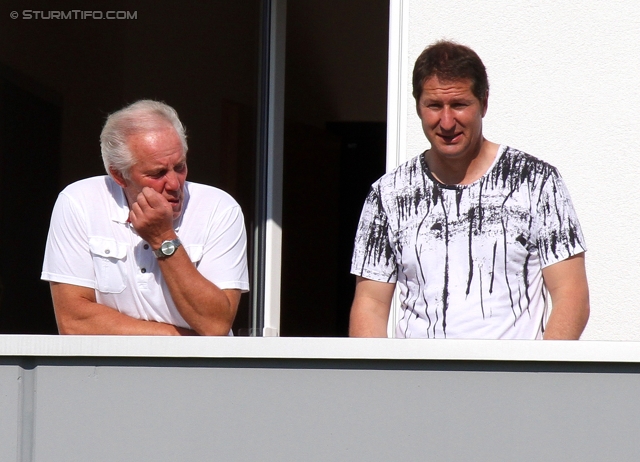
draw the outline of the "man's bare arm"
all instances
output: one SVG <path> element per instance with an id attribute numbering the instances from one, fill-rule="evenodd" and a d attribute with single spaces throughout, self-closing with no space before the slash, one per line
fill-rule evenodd
<path id="1" fill-rule="evenodd" d="M 235 289 L 222 290 L 200 274 L 183 247 L 179 247 L 174 255 L 168 258 L 159 260 L 160 267 L 174 302 L 185 321 L 197 332 L 201 335 L 228 335 L 235 317 L 241 294 L 241 290 Z"/>
<path id="2" fill-rule="evenodd" d="M 375 281 L 360 277 L 357 277 L 355 294 L 353 303 L 351 308 L 349 334 L 352 337 L 387 337 L 387 326 L 395 284 Z"/>
<path id="3" fill-rule="evenodd" d="M 174 303 L 185 321 L 200 335 L 228 335 L 236 314 L 241 294 L 239 289 L 222 290 L 204 277 L 197 269 L 181 245 L 172 256 L 158 259 L 159 266 Z M 177 237 L 173 225 L 173 211 L 168 201 L 152 189 L 145 187 L 131 207 L 130 220 L 136 231 L 154 249 L 158 249 L 164 240 L 172 240 Z"/>
<path id="4" fill-rule="evenodd" d="M 544 333 L 544 339 L 579 339 L 587 323 L 590 311 L 588 286 L 585 267 L 585 256 L 583 252 L 565 260 L 546 267 L 542 271 L 545 284 L 552 300 L 553 308 Z"/>
<path id="5" fill-rule="evenodd" d="M 187 329 L 164 323 L 135 319 L 114 309 L 96 302 L 95 289 L 68 284 L 51 282 L 50 285 L 57 323 L 60 334 L 99 335 L 198 335 L 193 330 Z"/>

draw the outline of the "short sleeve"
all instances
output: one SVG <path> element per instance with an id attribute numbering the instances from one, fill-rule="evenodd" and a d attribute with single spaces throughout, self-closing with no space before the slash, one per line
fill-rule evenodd
<path id="1" fill-rule="evenodd" d="M 539 193 L 535 210 L 537 211 L 534 221 L 534 229 L 539 254 L 543 268 L 585 251 L 586 247 L 583 234 L 567 188 L 563 180 L 556 169 L 552 168 Z"/>
<path id="2" fill-rule="evenodd" d="M 58 197 L 54 206 L 46 246 L 41 279 L 53 282 L 66 283 L 95 289 L 95 273 L 89 247 L 87 232 L 80 208 L 70 197 L 63 192 Z"/>
<path id="3" fill-rule="evenodd" d="M 390 237 L 390 231 L 388 219 L 380 194 L 379 186 L 375 183 L 365 201 L 356 233 L 352 260 L 351 273 L 371 280 L 394 283 L 397 278 L 397 269 Z"/>
<path id="4" fill-rule="evenodd" d="M 203 250 L 202 257 L 198 265 L 199 273 L 222 289 L 240 289 L 244 292 L 249 290 L 248 272 L 246 254 L 246 234 L 243 215 L 239 205 L 228 206 L 223 212 L 214 214 Z"/>

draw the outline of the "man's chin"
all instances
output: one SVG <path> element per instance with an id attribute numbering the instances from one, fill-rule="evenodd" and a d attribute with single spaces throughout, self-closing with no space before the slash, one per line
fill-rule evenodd
<path id="1" fill-rule="evenodd" d="M 173 214 L 173 219 L 175 220 L 180 217 L 180 216 L 182 213 L 182 205 L 181 203 L 179 204 L 174 205 L 176 206 L 172 206 Z"/>
<path id="2" fill-rule="evenodd" d="M 434 150 L 434 154 L 441 158 L 446 159 L 455 159 L 460 157 L 464 157 L 465 151 L 457 146 L 446 145 L 448 146 L 440 146 Z"/>
<path id="3" fill-rule="evenodd" d="M 447 144 L 443 143 L 438 143 L 432 147 L 436 154 L 444 158 L 455 159 L 462 158 L 474 155 L 473 148 L 467 143 L 461 142 L 456 143 L 451 143 Z"/>

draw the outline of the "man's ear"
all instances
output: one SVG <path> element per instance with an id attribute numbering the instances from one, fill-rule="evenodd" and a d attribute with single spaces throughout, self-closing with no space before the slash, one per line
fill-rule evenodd
<path id="1" fill-rule="evenodd" d="M 123 188 L 127 186 L 127 183 L 123 175 L 119 171 L 112 167 L 109 167 L 109 171 L 112 177 L 117 184 Z"/>
<path id="2" fill-rule="evenodd" d="M 483 107 L 482 117 L 484 117 L 486 115 L 488 107 L 488 104 L 489 92 L 487 89 L 487 91 L 484 98 Z"/>

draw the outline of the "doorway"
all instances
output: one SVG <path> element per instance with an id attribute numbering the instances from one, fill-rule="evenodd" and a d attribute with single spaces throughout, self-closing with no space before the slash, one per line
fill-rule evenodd
<path id="1" fill-rule="evenodd" d="M 389 22 L 389 0 L 310 0 L 302 2 L 288 1 L 287 8 L 286 64 L 282 244 L 281 336 L 347 336 L 348 319 L 356 278 L 349 274 L 352 247 L 360 211 L 371 184 L 384 173 L 386 158 L 386 111 Z"/>

